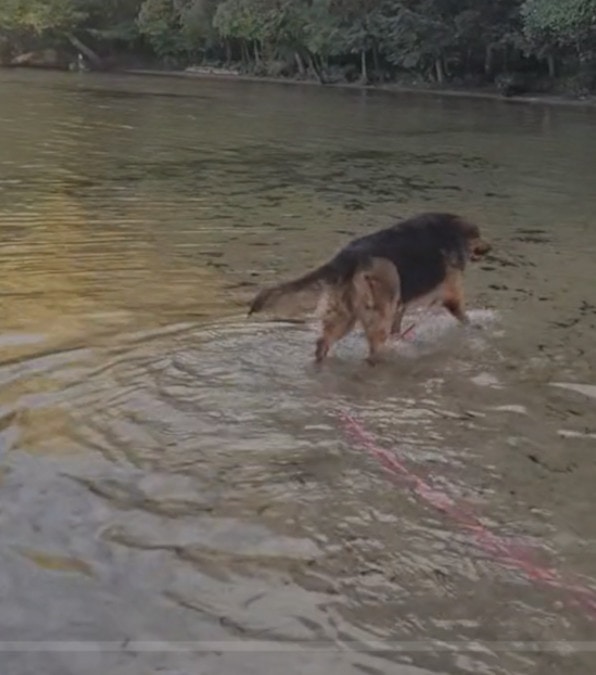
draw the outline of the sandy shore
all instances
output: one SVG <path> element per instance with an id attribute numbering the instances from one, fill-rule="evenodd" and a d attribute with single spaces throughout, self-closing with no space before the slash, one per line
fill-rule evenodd
<path id="1" fill-rule="evenodd" d="M 596 107 L 596 96 L 577 97 L 558 95 L 545 95 L 539 94 L 505 97 L 494 91 L 487 90 L 438 88 L 431 86 L 409 87 L 398 84 L 372 85 L 364 85 L 356 83 L 333 83 L 322 85 L 312 80 L 300 80 L 287 78 L 263 77 L 232 73 L 212 72 L 214 73 L 189 70 L 182 71 L 151 69 L 126 69 L 120 72 L 132 75 L 187 78 L 196 79 L 209 79 L 291 85 L 310 86 L 377 91 L 402 94 L 404 93 L 495 100 L 511 103 L 558 105 L 585 107 Z"/>

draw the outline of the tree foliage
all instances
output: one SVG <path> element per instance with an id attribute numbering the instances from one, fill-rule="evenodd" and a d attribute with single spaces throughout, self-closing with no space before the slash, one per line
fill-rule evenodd
<path id="1" fill-rule="evenodd" d="M 70 30 L 84 22 L 88 18 L 91 2 L 87 0 L 4 0 L 0 6 L 0 26 L 6 29 L 18 29 L 22 31 L 30 31 L 39 35 L 52 31 Z"/>
<path id="2" fill-rule="evenodd" d="M 268 63 L 283 63 L 286 74 L 313 75 L 324 81 L 338 77 L 375 81 L 407 76 L 442 81 L 465 81 L 473 79 L 489 82 L 504 74 L 521 71 L 543 77 L 555 73 L 555 60 L 568 74 L 596 67 L 596 0 L 0 0 L 0 36 L 14 40 L 29 36 L 57 42 L 67 35 L 99 47 L 118 43 L 132 51 L 146 48 L 161 59 L 173 57 L 181 61 L 242 62 L 244 69 L 265 70 Z"/>
<path id="3" fill-rule="evenodd" d="M 581 54 L 592 51 L 596 48 L 596 0 L 526 0 L 521 9 L 524 22 L 525 33 L 531 42 L 547 43 L 553 46 L 576 46 Z"/>

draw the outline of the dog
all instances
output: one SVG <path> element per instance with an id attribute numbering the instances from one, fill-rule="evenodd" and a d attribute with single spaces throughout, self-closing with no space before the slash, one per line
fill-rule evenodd
<path id="1" fill-rule="evenodd" d="M 351 331 L 358 322 L 363 326 L 369 346 L 369 362 L 376 363 L 379 351 L 392 334 L 400 334 L 402 318 L 408 306 L 427 298 L 434 303 L 438 301 L 462 324 L 470 323 L 464 307 L 463 274 L 468 261 L 480 259 L 493 248 L 482 236 L 478 226 L 453 213 L 426 212 L 353 240 L 337 252 L 333 258 L 314 270 L 296 279 L 261 290 L 252 301 L 248 315 L 274 308 L 278 302 L 304 290 L 324 291 L 324 305 L 321 334 L 316 343 L 315 360 L 320 363 L 330 353 L 331 347 Z"/>
<path id="2" fill-rule="evenodd" d="M 330 285 L 324 295 L 322 308 L 323 322 L 323 335 L 317 340 L 315 356 L 317 362 L 321 362 L 327 355 L 332 345 L 352 330 L 358 322 L 362 327 L 369 346 L 368 362 L 373 365 L 377 362 L 380 349 L 388 339 L 391 333 L 396 314 L 400 306 L 400 279 L 395 265 L 387 258 L 375 257 L 361 263 L 350 282 Z"/>

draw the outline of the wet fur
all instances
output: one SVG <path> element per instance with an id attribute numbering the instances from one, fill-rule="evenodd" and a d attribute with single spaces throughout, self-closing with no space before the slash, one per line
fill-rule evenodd
<path id="1" fill-rule="evenodd" d="M 401 309 L 400 290 L 400 281 L 395 265 L 385 258 L 372 258 L 361 266 L 350 280 L 327 288 L 324 294 L 322 306 L 322 333 L 317 342 L 315 356 L 318 363 L 325 358 L 333 344 L 338 341 L 348 333 L 358 324 L 363 328 L 369 347 L 368 363 L 376 363 L 380 350 L 390 337 L 397 312 Z"/>
<path id="2" fill-rule="evenodd" d="M 425 298 L 437 300 L 462 323 L 469 322 L 464 308 L 463 275 L 468 260 L 480 257 L 491 249 L 490 245 L 482 239 L 477 226 L 454 214 L 430 212 L 418 215 L 386 228 L 353 240 L 344 247 L 328 262 L 299 278 L 263 290 L 253 299 L 248 315 L 272 308 L 281 300 L 306 289 L 324 290 L 327 308 L 322 319 L 322 334 L 317 342 L 316 357 L 319 362 L 327 355 L 332 345 L 346 335 L 358 322 L 364 327 L 369 344 L 369 359 L 375 360 L 380 345 L 385 341 L 381 324 L 385 325 L 389 311 L 391 318 L 391 332 L 400 333 L 401 320 L 408 305 Z M 397 296 L 386 290 L 397 287 Z M 394 269 L 397 281 L 390 281 Z M 368 314 L 363 309 L 366 305 Z"/>

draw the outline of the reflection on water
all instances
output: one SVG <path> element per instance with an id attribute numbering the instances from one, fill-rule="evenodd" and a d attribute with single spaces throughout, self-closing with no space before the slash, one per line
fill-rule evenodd
<path id="1" fill-rule="evenodd" d="M 2 661 L 10 675 L 181 673 L 398 673 L 588 673 L 596 666 L 592 652 L 578 649 L 564 659 L 551 641 L 591 639 L 595 623 L 561 591 L 537 585 L 475 547 L 468 535 L 396 482 L 345 433 L 338 410 L 352 410 L 379 442 L 448 495 L 472 505 L 494 532 L 532 542 L 541 561 L 595 589 L 593 508 L 594 450 L 593 260 L 596 246 L 592 217 L 594 154 L 588 140 L 595 132 L 593 111 L 244 83 L 16 73 L 0 73 L 0 226 L 3 233 L 0 354 L 0 636 L 29 644 L 8 651 Z M 445 314 L 423 315 L 410 343 L 397 345 L 374 372 L 362 362 L 365 347 L 359 335 L 350 336 L 320 372 L 311 366 L 314 327 L 244 319 L 246 302 L 258 286 L 313 265 L 354 234 L 426 208 L 449 208 L 477 218 L 496 245 L 495 257 L 468 274 L 469 304 L 481 331 L 462 332 Z M 511 641 L 548 643 L 546 652 L 506 646 Z"/>

